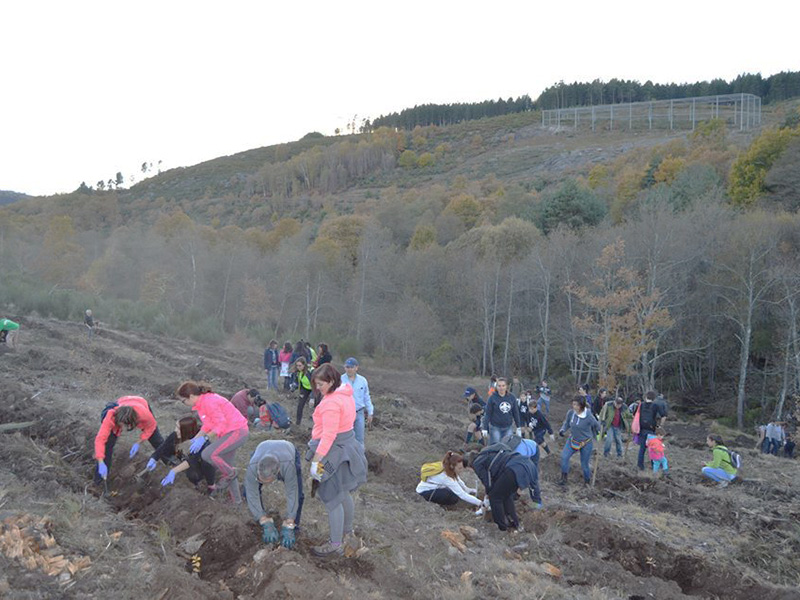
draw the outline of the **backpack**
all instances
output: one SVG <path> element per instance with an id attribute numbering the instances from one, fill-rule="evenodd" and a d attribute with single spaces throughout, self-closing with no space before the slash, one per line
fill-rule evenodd
<path id="1" fill-rule="evenodd" d="M 639 421 L 640 433 L 643 428 L 649 431 L 654 431 L 656 425 L 655 418 L 655 409 L 657 408 L 654 402 L 651 403 L 643 402 L 642 403 L 637 411 L 637 415 L 645 413 L 643 417 L 640 417 Z"/>
<path id="2" fill-rule="evenodd" d="M 421 468 L 420 475 L 421 481 L 424 482 L 429 478 L 439 474 L 443 472 L 444 468 L 443 463 L 440 461 L 436 462 L 424 463 Z"/>
<path id="3" fill-rule="evenodd" d="M 115 401 L 109 403 L 102 409 L 100 418 L 100 422 L 102 423 L 109 411 L 119 407 L 119 403 Z"/>
<path id="4" fill-rule="evenodd" d="M 735 451 L 731 451 L 726 449 L 728 453 L 729 459 L 730 464 L 737 470 L 741 468 L 742 462 L 741 455 Z"/>
<path id="5" fill-rule="evenodd" d="M 280 429 L 288 429 L 292 423 L 288 413 L 284 407 L 275 401 L 274 403 L 267 403 L 267 409 L 271 420 L 276 427 Z"/>
<path id="6" fill-rule="evenodd" d="M 631 427 L 631 432 L 634 434 L 639 434 L 641 429 L 640 426 L 640 415 L 641 411 L 638 409 L 641 407 L 637 407 L 637 408 Z"/>
<path id="7" fill-rule="evenodd" d="M 503 467 L 511 456 L 517 454 L 514 450 L 509 448 L 506 444 L 500 442 L 491 445 L 483 449 L 476 458 L 473 465 L 473 470 L 484 485 L 488 493 L 491 490 L 493 482 L 493 475 L 492 471 L 496 464 L 498 470 Z"/>

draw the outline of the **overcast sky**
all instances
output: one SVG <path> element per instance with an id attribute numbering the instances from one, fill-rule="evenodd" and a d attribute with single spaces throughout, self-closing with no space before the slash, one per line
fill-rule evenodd
<path id="1" fill-rule="evenodd" d="M 122 172 L 127 182 L 144 161 L 162 161 L 165 168 L 190 165 L 224 155 L 294 139 L 314 130 L 330 135 L 354 115 L 372 118 L 421 103 L 471 101 L 528 94 L 535 98 L 544 88 L 562 79 L 568 82 L 610 78 L 686 82 L 760 71 L 765 76 L 784 70 L 799 70 L 795 13 L 783 2 L 772 0 L 746 4 L 675 0 L 655 5 L 634 1 L 510 2 L 419 1 L 383 2 L 288 2 L 80 1 L 27 1 L 2 3 L 0 45 L 0 189 L 36 194 L 64 193 Z"/>

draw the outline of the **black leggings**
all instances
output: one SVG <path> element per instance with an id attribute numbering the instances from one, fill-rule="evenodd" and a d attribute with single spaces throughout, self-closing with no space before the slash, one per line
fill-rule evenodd
<path id="1" fill-rule="evenodd" d="M 296 418 L 296 424 L 300 426 L 303 416 L 304 408 L 311 394 L 311 390 L 308 390 L 304 388 L 300 388 Z"/>
<path id="2" fill-rule="evenodd" d="M 216 468 L 210 463 L 202 459 L 200 453 L 195 454 L 190 454 L 186 459 L 189 467 L 185 474 L 191 483 L 197 484 L 204 478 L 209 486 L 214 485 L 216 477 Z"/>
<path id="3" fill-rule="evenodd" d="M 492 513 L 493 520 L 501 531 L 505 531 L 510 527 L 518 528 L 519 523 L 514 504 L 514 497 L 518 488 L 515 474 L 512 469 L 506 469 L 493 484 L 491 489 L 488 494 Z"/>
<path id="4" fill-rule="evenodd" d="M 460 498 L 451 490 L 447 488 L 437 488 L 437 489 L 420 492 L 420 495 L 427 501 L 435 503 L 444 506 L 451 506 L 457 504 Z"/>

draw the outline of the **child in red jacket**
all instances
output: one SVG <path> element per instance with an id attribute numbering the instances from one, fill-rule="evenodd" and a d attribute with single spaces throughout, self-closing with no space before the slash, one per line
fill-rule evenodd
<path id="1" fill-rule="evenodd" d="M 660 469 L 663 470 L 664 475 L 668 475 L 668 462 L 665 453 L 665 449 L 663 441 L 664 437 L 664 429 L 658 428 L 655 434 L 648 434 L 646 445 L 649 455 L 650 460 L 652 461 L 654 473 L 658 473 Z"/>

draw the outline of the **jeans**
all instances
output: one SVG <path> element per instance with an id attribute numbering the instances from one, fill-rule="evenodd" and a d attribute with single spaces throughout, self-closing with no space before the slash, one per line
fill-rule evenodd
<path id="1" fill-rule="evenodd" d="M 652 460 L 653 468 L 653 472 L 658 472 L 660 468 L 666 473 L 668 470 L 668 462 L 666 456 L 661 458 Z"/>
<path id="2" fill-rule="evenodd" d="M 354 434 L 358 442 L 364 447 L 365 420 L 366 408 L 356 410 L 356 417 L 354 423 Z"/>
<path id="3" fill-rule="evenodd" d="M 545 416 L 549 416 L 550 402 L 550 397 L 544 396 L 540 396 L 538 400 L 539 405 L 544 407 L 544 412 Z"/>
<path id="4" fill-rule="evenodd" d="M 769 453 L 773 455 L 777 456 L 778 451 L 781 447 L 781 440 L 773 438 L 769 438 Z"/>
<path id="5" fill-rule="evenodd" d="M 609 456 L 611 447 L 612 438 L 615 444 L 617 456 L 622 456 L 622 431 L 620 427 L 611 426 L 607 431 L 604 446 L 604 456 Z"/>
<path id="6" fill-rule="evenodd" d="M 570 467 L 570 459 L 575 452 L 580 452 L 580 461 L 585 482 L 591 482 L 591 474 L 590 463 L 593 447 L 593 443 L 590 439 L 580 450 L 574 450 L 568 440 L 562 452 L 561 463 L 561 473 L 568 474 Z"/>
<path id="7" fill-rule="evenodd" d="M 278 391 L 278 367 L 274 366 L 269 368 L 267 372 L 268 384 L 268 389 Z"/>
<path id="8" fill-rule="evenodd" d="M 726 473 L 722 468 L 703 467 L 701 472 L 705 476 L 710 478 L 715 481 L 719 482 L 726 481 L 728 482 L 733 480 L 737 476 Z"/>
<path id="9" fill-rule="evenodd" d="M 504 427 L 496 427 L 489 424 L 489 445 L 499 443 L 501 439 L 507 435 L 510 435 L 513 431 L 513 426 Z"/>

